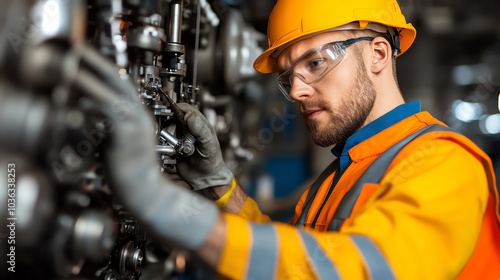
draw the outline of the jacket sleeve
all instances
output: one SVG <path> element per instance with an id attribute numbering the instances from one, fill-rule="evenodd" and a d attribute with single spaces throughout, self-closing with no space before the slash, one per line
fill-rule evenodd
<path id="1" fill-rule="evenodd" d="M 272 220 L 266 215 L 262 214 L 262 213 L 258 207 L 257 203 L 251 198 L 248 195 L 242 209 L 236 214 L 246 220 L 254 222 L 262 223 L 263 222 L 269 222 Z"/>
<path id="2" fill-rule="evenodd" d="M 418 149 L 419 155 L 408 156 L 390 169 L 376 190 L 349 225 L 342 228 L 340 232 L 322 232 L 300 229 L 282 223 L 253 223 L 237 216 L 225 213 L 228 231 L 225 247 L 217 271 L 230 279 L 455 279 L 470 257 L 477 241 L 488 198 L 488 183 L 483 166 L 479 159 L 460 146 L 444 140 L 437 140 L 429 147 Z"/>

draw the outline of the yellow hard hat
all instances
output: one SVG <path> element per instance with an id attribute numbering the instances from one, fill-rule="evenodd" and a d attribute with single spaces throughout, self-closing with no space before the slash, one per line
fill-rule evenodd
<path id="1" fill-rule="evenodd" d="M 293 43 L 317 33 L 326 31 L 355 22 L 359 23 L 359 29 L 363 29 L 369 24 L 373 23 L 395 28 L 399 36 L 401 52 L 397 55 L 404 53 L 412 44 L 416 36 L 416 31 L 412 24 L 407 23 L 396 0 L 278 0 L 270 16 L 268 24 L 268 49 L 254 61 L 254 69 L 262 73 L 271 73 L 278 72 L 277 58 L 280 52 Z"/>

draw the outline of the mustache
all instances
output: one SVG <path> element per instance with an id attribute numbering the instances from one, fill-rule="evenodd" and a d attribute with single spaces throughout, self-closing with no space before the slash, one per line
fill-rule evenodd
<path id="1" fill-rule="evenodd" d="M 307 110 L 312 108 L 319 109 L 328 110 L 329 106 L 329 104 L 327 101 L 319 99 L 314 99 L 316 100 L 310 100 L 301 102 L 298 104 L 299 106 L 300 111 L 303 112 Z"/>

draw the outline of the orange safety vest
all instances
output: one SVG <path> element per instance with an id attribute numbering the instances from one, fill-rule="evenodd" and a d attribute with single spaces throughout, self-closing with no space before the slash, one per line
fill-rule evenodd
<path id="1" fill-rule="evenodd" d="M 338 167 L 338 159 L 328 166 L 315 183 L 306 191 L 297 205 L 295 215 L 289 223 L 306 228 L 313 228 L 320 231 L 340 231 L 349 225 L 358 212 L 375 191 L 374 185 L 379 183 L 383 176 L 405 156 L 399 154 L 405 147 L 409 143 L 418 137 L 428 133 L 440 133 L 442 138 L 450 138 L 476 157 L 480 158 L 488 177 L 489 191 L 488 204 L 483 219 L 480 235 L 473 254 L 457 279 L 498 279 L 500 272 L 500 219 L 498 211 L 498 194 L 496 188 L 493 168 L 490 159 L 484 152 L 468 139 L 439 124 L 432 124 L 409 135 L 389 148 L 381 154 L 376 156 L 361 173 L 356 176 L 351 175 L 350 187 L 345 189 L 342 197 L 336 197 L 331 200 L 337 207 L 324 207 L 327 201 L 315 198 L 325 196 L 327 200 L 331 199 L 330 195 L 335 186 L 329 186 L 326 197 L 324 184 L 332 181 L 337 182 L 339 178 L 333 178 Z"/>
<path id="2" fill-rule="evenodd" d="M 248 197 L 239 214 L 223 213 L 227 228 L 227 236 L 217 272 L 231 279 L 395 279 L 490 279 L 498 280 L 500 276 L 500 226 L 498 214 L 498 197 L 491 162 L 488 156 L 466 137 L 442 127 L 420 135 L 399 149 L 383 164 L 378 159 L 410 135 L 437 124 L 444 125 L 426 112 L 420 112 L 402 120 L 348 149 L 350 163 L 341 176 L 334 169 L 326 172 L 319 181 L 319 188 L 310 187 L 298 202 L 291 224 L 302 225 L 303 229 L 277 222 L 269 223 L 270 219 L 259 211 L 255 201 Z"/>

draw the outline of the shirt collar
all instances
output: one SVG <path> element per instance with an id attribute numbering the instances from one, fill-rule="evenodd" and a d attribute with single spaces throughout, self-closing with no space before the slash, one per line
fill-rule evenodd
<path id="1" fill-rule="evenodd" d="M 330 150 L 335 156 L 339 157 L 342 155 L 348 155 L 349 150 L 353 147 L 366 140 L 387 128 L 399 122 L 404 119 L 420 112 L 421 110 L 421 105 L 419 101 L 415 101 L 407 103 L 398 106 L 392 110 L 380 117 L 370 123 L 359 130 L 352 135 L 343 143 L 340 143 Z"/>

